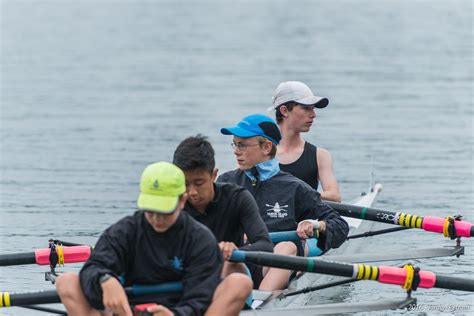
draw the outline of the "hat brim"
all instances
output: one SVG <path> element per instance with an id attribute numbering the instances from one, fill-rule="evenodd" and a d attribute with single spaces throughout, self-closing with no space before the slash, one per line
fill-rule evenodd
<path id="1" fill-rule="evenodd" d="M 324 108 L 328 106 L 329 102 L 327 98 L 325 98 L 317 96 L 311 96 L 297 100 L 294 101 L 294 102 L 304 106 L 313 106 L 317 108 Z"/>
<path id="2" fill-rule="evenodd" d="M 139 210 L 153 211 L 159 213 L 168 214 L 173 213 L 177 205 L 178 205 L 179 197 L 171 196 L 162 196 L 152 195 L 141 193 L 140 194 L 137 202 L 137 206 Z"/>
<path id="3" fill-rule="evenodd" d="M 239 137 L 247 138 L 250 137 L 259 136 L 261 135 L 251 131 L 249 131 L 240 127 L 236 126 L 237 127 L 221 128 L 221 130 L 220 130 L 222 134 L 227 135 L 233 135 Z"/>

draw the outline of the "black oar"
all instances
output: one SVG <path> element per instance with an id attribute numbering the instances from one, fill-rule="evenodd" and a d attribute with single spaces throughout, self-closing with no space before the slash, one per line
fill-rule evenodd
<path id="1" fill-rule="evenodd" d="M 236 262 L 243 262 L 278 268 L 293 270 L 326 274 L 347 277 L 357 279 L 375 280 L 382 283 L 402 285 L 405 289 L 428 288 L 433 287 L 474 292 L 474 280 L 468 279 L 437 275 L 432 272 L 426 271 L 419 271 L 410 265 L 406 265 L 404 268 L 384 266 L 372 266 L 360 264 L 349 264 L 334 262 L 330 262 L 318 259 L 281 255 L 263 252 L 237 251 L 233 252 L 230 260 Z"/>
<path id="2" fill-rule="evenodd" d="M 60 298 L 55 290 L 49 290 L 47 291 L 43 291 L 19 293 L 0 292 L 0 307 L 21 306 L 39 304 L 61 303 Z M 130 287 L 126 287 L 125 290 L 128 296 L 131 297 L 141 296 L 151 294 L 176 293 L 181 292 L 183 288 L 182 282 L 169 282 L 167 283 L 152 285 L 135 285 Z"/>
<path id="3" fill-rule="evenodd" d="M 468 222 L 460 221 L 458 217 L 453 217 L 449 216 L 444 218 L 429 216 L 424 217 L 405 213 L 397 212 L 347 204 L 325 201 L 325 202 L 343 216 L 378 222 L 398 225 L 406 227 L 423 229 L 423 230 L 432 232 L 441 233 L 446 237 L 450 237 L 452 239 L 459 237 L 474 237 L 474 225 Z"/>
<path id="4" fill-rule="evenodd" d="M 25 253 L 20 253 L 6 254 L 0 255 L 0 266 L 24 265 L 29 264 L 36 264 L 36 261 L 35 252 L 23 252 Z"/>

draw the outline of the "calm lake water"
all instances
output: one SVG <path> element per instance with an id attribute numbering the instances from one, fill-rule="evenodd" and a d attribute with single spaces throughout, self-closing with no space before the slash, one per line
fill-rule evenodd
<path id="1" fill-rule="evenodd" d="M 208 135 L 215 147 L 220 171 L 233 169 L 235 164 L 230 145 L 231 139 L 218 133 L 221 127 L 233 124 L 245 115 L 264 111 L 271 103 L 272 92 L 280 81 L 295 80 L 305 81 L 317 94 L 329 97 L 331 105 L 319 111 L 316 123 L 306 139 L 331 151 L 342 195 L 349 201 L 367 188 L 372 168 L 376 179 L 384 185 L 377 207 L 440 216 L 461 213 L 466 221 L 474 221 L 473 192 L 473 82 L 472 1 L 467 1 L 190 1 L 27 1 L 0 0 L 1 93 L 0 126 L 0 218 L 1 254 L 45 248 L 50 237 L 76 242 L 93 244 L 104 229 L 117 220 L 134 211 L 141 171 L 150 162 L 171 159 L 174 148 L 183 138 L 200 133 Z M 431 233 L 411 231 L 367 239 L 367 251 L 399 250 L 452 245 L 452 241 Z M 53 288 L 42 279 L 45 267 L 1 267 L 0 291 L 26 291 Z M 463 240 L 467 254 L 460 258 L 441 258 L 415 261 L 421 268 L 460 277 L 474 277 L 473 240 Z M 343 301 L 355 302 L 404 296 L 399 287 L 360 281 Z M 468 293 L 435 289 L 420 290 L 415 295 L 422 304 L 474 304 L 474 296 Z M 38 313 L 9 308 L 4 315 L 34 315 Z"/>

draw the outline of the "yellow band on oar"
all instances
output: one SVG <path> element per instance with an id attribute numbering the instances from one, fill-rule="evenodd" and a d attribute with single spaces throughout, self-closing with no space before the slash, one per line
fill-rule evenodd
<path id="1" fill-rule="evenodd" d="M 358 264 L 357 266 L 358 268 L 357 279 L 376 280 L 377 280 L 378 276 L 378 267 L 374 266 L 373 266 Z"/>
<path id="2" fill-rule="evenodd" d="M 361 279 L 363 278 L 364 266 L 365 265 L 359 264 L 357 265 L 358 269 L 357 279 Z"/>
<path id="3" fill-rule="evenodd" d="M 60 266 L 64 266 L 64 253 L 63 246 L 61 245 L 57 245 L 56 248 L 57 253 L 58 257 L 58 263 Z"/>
<path id="4" fill-rule="evenodd" d="M 414 269 L 412 265 L 406 265 L 403 267 L 407 272 L 407 274 L 405 282 L 403 286 L 404 289 L 411 290 L 413 284 L 414 276 Z"/>
<path id="5" fill-rule="evenodd" d="M 411 222 L 412 215 L 408 214 L 406 214 L 405 222 L 404 225 L 405 227 L 409 227 Z"/>
<path id="6" fill-rule="evenodd" d="M 0 307 L 10 307 L 10 296 L 9 292 L 0 292 Z"/>
<path id="7" fill-rule="evenodd" d="M 416 215 L 412 215 L 412 218 L 409 227 L 414 228 L 421 228 L 422 224 L 422 217 Z"/>
<path id="8" fill-rule="evenodd" d="M 403 226 L 404 226 L 404 219 L 405 215 L 404 213 L 400 213 L 398 220 L 398 225 Z"/>
<path id="9" fill-rule="evenodd" d="M 401 226 L 406 227 L 410 227 L 410 226 L 412 215 L 403 213 L 400 213 L 399 220 L 398 224 Z"/>
<path id="10" fill-rule="evenodd" d="M 379 268 L 376 266 L 372 266 L 373 272 L 372 270 L 372 275 L 371 279 L 374 280 L 378 280 L 378 274 Z"/>
<path id="11" fill-rule="evenodd" d="M 443 233 L 444 237 L 450 237 L 449 231 L 450 221 L 454 218 L 451 216 L 447 216 L 445 219 L 445 221 L 443 225 Z"/>
<path id="12" fill-rule="evenodd" d="M 364 268 L 365 272 L 364 270 L 365 276 L 364 274 L 364 279 L 370 279 L 371 273 L 372 269 L 371 271 L 371 266 L 366 265 Z"/>
<path id="13" fill-rule="evenodd" d="M 400 213 L 398 223 L 398 225 L 406 227 L 417 228 L 421 228 L 422 224 L 422 217 L 415 215 Z"/>

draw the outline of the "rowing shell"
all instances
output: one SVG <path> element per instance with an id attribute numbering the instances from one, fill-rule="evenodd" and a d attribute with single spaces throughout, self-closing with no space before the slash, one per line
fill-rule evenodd
<path id="1" fill-rule="evenodd" d="M 247 311 L 243 311 L 239 314 L 243 316 L 258 315 L 269 315 L 270 310 L 274 311 L 286 309 L 301 308 L 301 306 L 308 305 L 314 295 L 313 293 L 303 294 L 281 298 L 280 295 L 282 291 L 273 291 L 275 292 L 253 290 L 253 294 L 254 302 L 253 307 L 257 309 Z M 285 292 L 289 292 L 299 290 L 317 284 L 326 283 L 341 279 L 340 278 L 321 274 L 305 273 L 292 280 Z M 364 193 L 350 204 L 368 207 L 372 206 L 382 189 L 382 184 L 375 184 L 368 193 Z M 363 244 L 360 240 L 356 239 L 347 241 L 337 249 L 332 249 L 326 254 L 337 255 L 345 255 L 357 253 L 362 249 Z M 352 235 L 369 230 L 375 223 L 368 221 L 364 221 L 360 219 L 343 217 L 349 225 L 349 235 Z M 318 291 L 318 302 L 326 300 L 326 302 L 337 302 L 333 299 L 336 297 L 340 298 L 344 296 L 340 291 L 344 291 L 344 287 L 337 287 L 324 291 L 325 297 L 321 297 L 321 293 Z M 324 255 L 320 258 L 324 259 Z"/>

